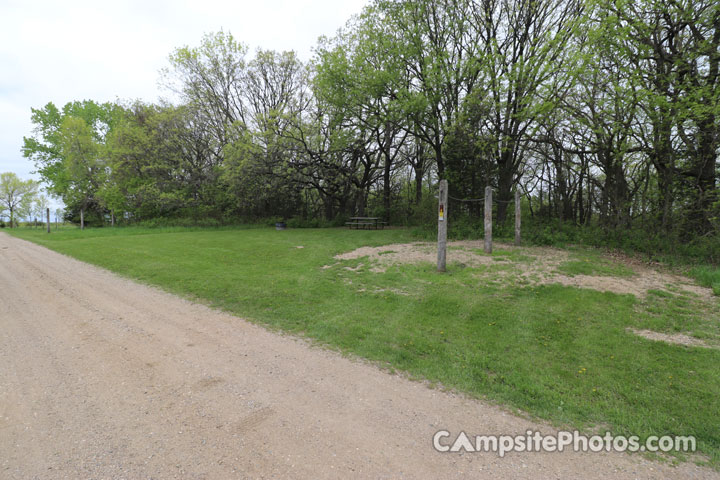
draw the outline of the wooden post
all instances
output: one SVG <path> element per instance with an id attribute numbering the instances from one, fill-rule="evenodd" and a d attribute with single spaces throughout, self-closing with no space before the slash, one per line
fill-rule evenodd
<path id="1" fill-rule="evenodd" d="M 80 216 L 81 230 L 84 230 L 84 208 L 81 208 L 80 212 Z"/>
<path id="2" fill-rule="evenodd" d="M 519 188 L 517 188 L 515 192 L 515 245 L 518 246 L 521 244 L 521 198 Z"/>
<path id="3" fill-rule="evenodd" d="M 114 227 L 115 225 L 115 219 L 114 210 L 115 209 L 111 210 L 111 226 Z"/>
<path id="4" fill-rule="evenodd" d="M 438 247 L 437 268 L 438 272 L 446 272 L 446 257 L 448 210 L 447 206 L 448 194 L 448 187 L 447 180 L 440 180 L 439 186 L 438 221 Z"/>
<path id="5" fill-rule="evenodd" d="M 485 232 L 484 249 L 485 253 L 492 253 L 492 201 L 492 187 L 487 186 L 485 190 L 484 211 L 484 234 Z"/>
<path id="6" fill-rule="evenodd" d="M 49 208 L 46 208 L 47 226 L 47 232 L 48 234 L 51 233 L 50 213 L 50 212 Z"/>

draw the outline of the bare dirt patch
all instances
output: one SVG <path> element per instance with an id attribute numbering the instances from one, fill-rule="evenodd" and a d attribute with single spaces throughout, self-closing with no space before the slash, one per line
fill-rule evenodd
<path id="1" fill-rule="evenodd" d="M 682 334 L 669 334 L 657 332 L 649 330 L 642 330 L 629 328 L 627 331 L 647 339 L 655 341 L 661 341 L 667 343 L 694 347 L 713 348 L 719 348 L 716 346 L 710 345 L 699 339 Z"/>
<path id="2" fill-rule="evenodd" d="M 436 245 L 429 243 L 417 242 L 415 243 L 386 245 L 378 247 L 361 247 L 355 250 L 335 256 L 336 260 L 352 260 L 366 257 L 373 265 L 370 270 L 376 273 L 383 273 L 391 265 L 433 262 L 437 261 L 437 254 Z M 452 260 L 474 266 L 493 263 L 492 257 L 479 255 L 462 249 L 455 249 L 452 255 Z M 463 242 L 450 243 L 450 247 L 466 246 Z"/>
<path id="3" fill-rule="evenodd" d="M 511 267 L 502 271 L 485 270 L 480 276 L 492 276 L 507 280 L 513 276 L 522 278 L 528 284 L 547 284 L 558 283 L 564 285 L 623 294 L 631 294 L 641 298 L 645 297 L 650 290 L 673 290 L 683 292 L 709 300 L 713 298 L 711 289 L 696 285 L 692 280 L 676 274 L 659 271 L 638 261 L 630 261 L 626 258 L 620 259 L 607 255 L 607 261 L 621 263 L 633 271 L 633 276 L 626 278 L 615 276 L 589 275 L 569 275 L 556 271 L 560 265 L 571 258 L 571 253 L 565 250 L 547 247 L 517 247 L 513 245 L 495 243 L 495 255 L 487 255 L 482 250 L 484 244 L 480 241 L 460 241 L 448 243 L 447 263 L 457 263 L 472 267 L 484 265 L 505 265 Z M 437 258 L 436 244 L 427 242 L 385 245 L 376 247 L 363 247 L 333 257 L 340 261 L 363 259 L 370 266 L 369 270 L 375 273 L 384 273 L 391 265 L 427 263 L 435 263 Z"/>

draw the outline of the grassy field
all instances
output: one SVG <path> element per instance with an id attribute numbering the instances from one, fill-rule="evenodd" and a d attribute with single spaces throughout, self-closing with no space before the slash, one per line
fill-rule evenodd
<path id="1" fill-rule="evenodd" d="M 672 288 L 653 290 L 643 297 L 551 284 L 528 284 L 518 268 L 543 259 L 531 250 L 496 249 L 491 262 L 475 265 L 450 262 L 447 274 L 437 274 L 432 263 L 389 264 L 378 270 L 367 258 L 339 261 L 332 256 L 361 247 L 413 241 L 409 232 L 401 230 L 351 231 L 340 229 L 274 231 L 266 228 L 230 229 L 104 229 L 87 230 L 65 229 L 47 236 L 41 230 L 17 229 L 11 233 L 57 251 L 236 314 L 262 324 L 314 339 L 330 346 L 420 378 L 499 403 L 562 426 L 627 435 L 695 435 L 704 458 L 715 468 L 720 467 L 720 349 L 691 347 L 647 340 L 628 331 L 629 327 L 671 333 L 681 332 L 703 339 L 711 345 L 720 345 L 720 311 L 717 298 L 702 300 L 695 295 Z M 634 270 L 594 251 L 574 248 L 556 270 L 564 275 L 598 275 L 632 279 Z"/>

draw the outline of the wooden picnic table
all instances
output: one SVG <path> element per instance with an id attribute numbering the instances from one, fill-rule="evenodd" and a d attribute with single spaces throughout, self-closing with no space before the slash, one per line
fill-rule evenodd
<path id="1" fill-rule="evenodd" d="M 359 229 L 382 229 L 388 222 L 381 221 L 380 217 L 350 217 L 349 221 L 345 223 L 350 229 L 354 228 Z"/>

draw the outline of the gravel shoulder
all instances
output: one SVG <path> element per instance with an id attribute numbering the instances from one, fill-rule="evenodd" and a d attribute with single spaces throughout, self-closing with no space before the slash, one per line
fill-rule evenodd
<path id="1" fill-rule="evenodd" d="M 552 434 L 554 428 L 537 424 L 480 401 L 433 389 L 297 339 L 271 332 L 241 319 L 134 282 L 0 232 L 0 478 L 156 478 L 221 479 L 240 478 L 508 478 L 720 478 L 720 474 L 687 462 L 675 467 L 639 456 L 614 453 L 511 453 L 502 459 L 491 453 L 462 454 L 438 453 L 432 449 L 432 435 L 440 429 L 474 435 L 523 434 L 530 429 Z"/>

